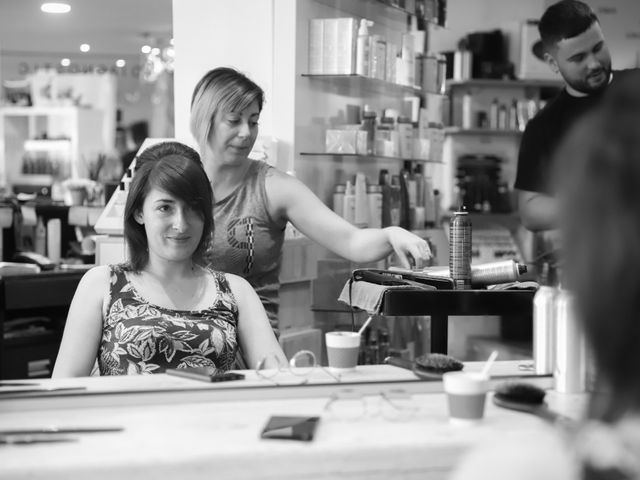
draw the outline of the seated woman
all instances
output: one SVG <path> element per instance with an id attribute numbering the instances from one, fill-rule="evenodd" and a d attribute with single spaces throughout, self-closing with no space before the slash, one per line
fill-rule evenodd
<path id="1" fill-rule="evenodd" d="M 241 347 L 250 365 L 254 365 L 264 356 L 275 354 L 278 359 L 286 361 L 257 294 L 245 280 L 232 274 L 225 274 L 203 267 L 203 255 L 208 249 L 214 228 L 212 214 L 212 189 L 198 155 L 193 149 L 176 142 L 166 142 L 149 147 L 139 157 L 136 172 L 131 183 L 124 214 L 124 235 L 129 251 L 130 260 L 123 264 L 94 267 L 86 273 L 79 284 L 69 310 L 62 341 L 52 377 L 88 376 L 97 358 L 101 375 L 114 375 L 163 372 L 168 368 L 183 368 L 193 366 L 213 366 L 226 371 L 233 367 L 237 349 Z"/>
<path id="2" fill-rule="evenodd" d="M 591 394 L 587 417 L 576 432 L 541 426 L 521 438 L 506 434 L 497 441 L 475 451 L 463 461 L 454 479 L 489 478 L 494 479 L 622 480 L 640 479 L 640 329 L 638 316 L 640 309 L 640 69 L 609 87 L 600 108 L 576 128 L 574 140 L 579 142 L 570 161 L 561 167 L 560 209 L 563 244 L 569 246 L 563 253 L 566 286 L 575 294 L 577 316 L 583 326 L 590 346 L 598 378 L 596 391 Z"/>

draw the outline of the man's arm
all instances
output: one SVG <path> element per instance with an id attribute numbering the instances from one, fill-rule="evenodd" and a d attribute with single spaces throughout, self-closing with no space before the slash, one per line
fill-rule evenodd
<path id="1" fill-rule="evenodd" d="M 518 203 L 520 218 L 523 225 L 529 230 L 534 232 L 554 229 L 557 225 L 557 211 L 558 207 L 556 199 L 543 193 L 520 190 L 518 197 Z"/>

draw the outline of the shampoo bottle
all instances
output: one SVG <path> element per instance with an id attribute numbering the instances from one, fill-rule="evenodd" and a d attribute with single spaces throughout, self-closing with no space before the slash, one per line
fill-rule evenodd
<path id="1" fill-rule="evenodd" d="M 344 198 L 343 217 L 349 222 L 353 224 L 355 223 L 355 197 L 354 190 L 353 186 L 349 180 L 346 183 Z"/>
<path id="2" fill-rule="evenodd" d="M 356 56 L 356 72 L 358 75 L 367 76 L 369 75 L 370 51 L 370 37 L 368 31 L 368 27 L 373 26 L 373 22 L 365 19 L 361 19 L 357 37 Z"/>
<path id="3" fill-rule="evenodd" d="M 34 248 L 35 252 L 42 255 L 46 255 L 46 228 L 43 221 L 42 217 L 38 217 L 37 223 L 35 229 L 35 237 Z"/>
<path id="4" fill-rule="evenodd" d="M 366 176 L 361 172 L 357 172 L 355 179 L 355 207 L 354 209 L 355 225 L 359 227 L 367 227 L 369 219 L 369 210 L 367 196 Z"/>

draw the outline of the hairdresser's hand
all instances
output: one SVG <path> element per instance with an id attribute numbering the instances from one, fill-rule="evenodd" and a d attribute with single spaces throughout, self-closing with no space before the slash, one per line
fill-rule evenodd
<path id="1" fill-rule="evenodd" d="M 432 255 L 428 242 L 414 234 L 404 229 L 397 227 L 388 227 L 384 229 L 387 235 L 389 243 L 398 257 L 403 267 L 409 269 L 413 267 L 418 268 L 422 268 L 425 261 L 429 259 Z"/>

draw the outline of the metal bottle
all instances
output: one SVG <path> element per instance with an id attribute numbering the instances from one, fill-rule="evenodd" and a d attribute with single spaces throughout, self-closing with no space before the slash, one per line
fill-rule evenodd
<path id="1" fill-rule="evenodd" d="M 555 369 L 554 374 L 556 391 L 563 393 L 580 393 L 586 391 L 587 373 L 586 342 L 584 334 L 576 316 L 574 305 L 574 299 L 570 292 L 561 289 L 556 293 L 555 304 Z"/>
<path id="2" fill-rule="evenodd" d="M 533 304 L 533 356 L 535 373 L 539 375 L 550 374 L 554 374 L 555 348 L 555 302 L 557 289 L 550 286 L 540 286 L 534 297 Z"/>
<path id="3" fill-rule="evenodd" d="M 468 216 L 468 212 L 462 207 L 461 211 L 454 212 L 449 225 L 449 270 L 456 289 L 471 289 L 471 259 L 472 237 L 472 223 Z"/>

